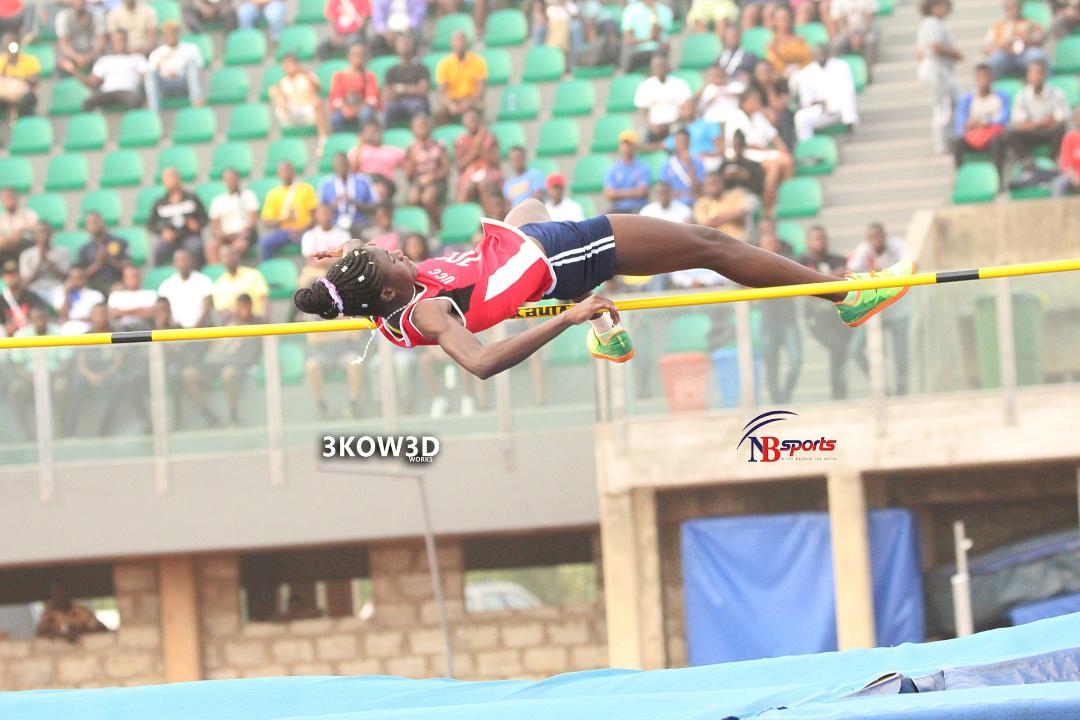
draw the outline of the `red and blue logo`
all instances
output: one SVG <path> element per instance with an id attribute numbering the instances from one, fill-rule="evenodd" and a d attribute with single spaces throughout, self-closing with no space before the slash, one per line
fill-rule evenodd
<path id="1" fill-rule="evenodd" d="M 760 414 L 744 426 L 744 434 L 737 447 L 739 450 L 749 440 L 749 462 L 774 462 L 785 460 L 833 459 L 833 454 L 836 448 L 836 440 L 822 437 L 815 439 L 781 438 L 774 434 L 765 434 L 758 432 L 768 425 L 786 420 L 790 416 L 798 416 L 793 411 L 772 410 Z"/>

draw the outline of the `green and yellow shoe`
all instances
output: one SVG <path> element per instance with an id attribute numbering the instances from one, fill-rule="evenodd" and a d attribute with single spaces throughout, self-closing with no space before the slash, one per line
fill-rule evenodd
<path id="1" fill-rule="evenodd" d="M 843 322 L 850 327 L 858 327 L 871 317 L 897 301 L 907 293 L 910 287 L 900 287 L 855 291 L 850 291 L 843 301 L 836 304 L 839 315 Z M 903 260 L 880 271 L 865 273 L 854 273 L 848 276 L 852 280 L 862 280 L 884 277 L 898 277 L 912 275 L 915 271 L 915 263 L 910 260 Z"/>
<path id="2" fill-rule="evenodd" d="M 591 328 L 586 337 L 586 346 L 592 357 L 618 363 L 624 363 L 632 359 L 635 354 L 633 344 L 628 332 L 622 327 L 616 326 L 598 336 L 595 330 Z"/>

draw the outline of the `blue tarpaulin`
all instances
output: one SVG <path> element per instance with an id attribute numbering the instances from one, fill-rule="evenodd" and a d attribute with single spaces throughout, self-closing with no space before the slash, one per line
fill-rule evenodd
<path id="1" fill-rule="evenodd" d="M 682 552 L 689 661 L 695 665 L 830 651 L 837 649 L 830 529 L 826 513 L 793 514 L 715 518 L 685 522 L 682 527 Z M 910 512 L 896 508 L 869 512 L 870 549 L 878 643 L 884 646 L 924 640 L 924 608 L 914 520 Z"/>
<path id="2" fill-rule="evenodd" d="M 1028 623 L 1044 619 L 1072 613 L 1080 612 L 1080 593 L 1060 596 L 1041 601 L 1019 605 L 1010 609 L 1007 613 L 1011 623 L 1015 625 Z"/>

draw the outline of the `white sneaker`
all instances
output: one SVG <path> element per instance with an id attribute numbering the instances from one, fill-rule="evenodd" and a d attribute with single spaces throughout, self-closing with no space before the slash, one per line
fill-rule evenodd
<path id="1" fill-rule="evenodd" d="M 436 396 L 432 403 L 430 411 L 430 417 L 435 418 L 440 418 L 446 415 L 449 403 L 447 399 L 443 396 Z"/>
<path id="2" fill-rule="evenodd" d="M 476 407 L 474 399 L 469 396 L 463 396 L 461 403 L 461 415 L 464 417 L 474 416 Z"/>

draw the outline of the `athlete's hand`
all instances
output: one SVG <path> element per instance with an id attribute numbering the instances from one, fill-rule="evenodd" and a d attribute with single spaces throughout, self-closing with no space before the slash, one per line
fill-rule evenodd
<path id="1" fill-rule="evenodd" d="M 620 320 L 620 315 L 613 301 L 597 294 L 592 294 L 566 312 L 567 319 L 573 324 L 580 324 L 589 320 L 598 314 L 605 311 L 609 312 L 614 323 L 618 324 Z"/>

